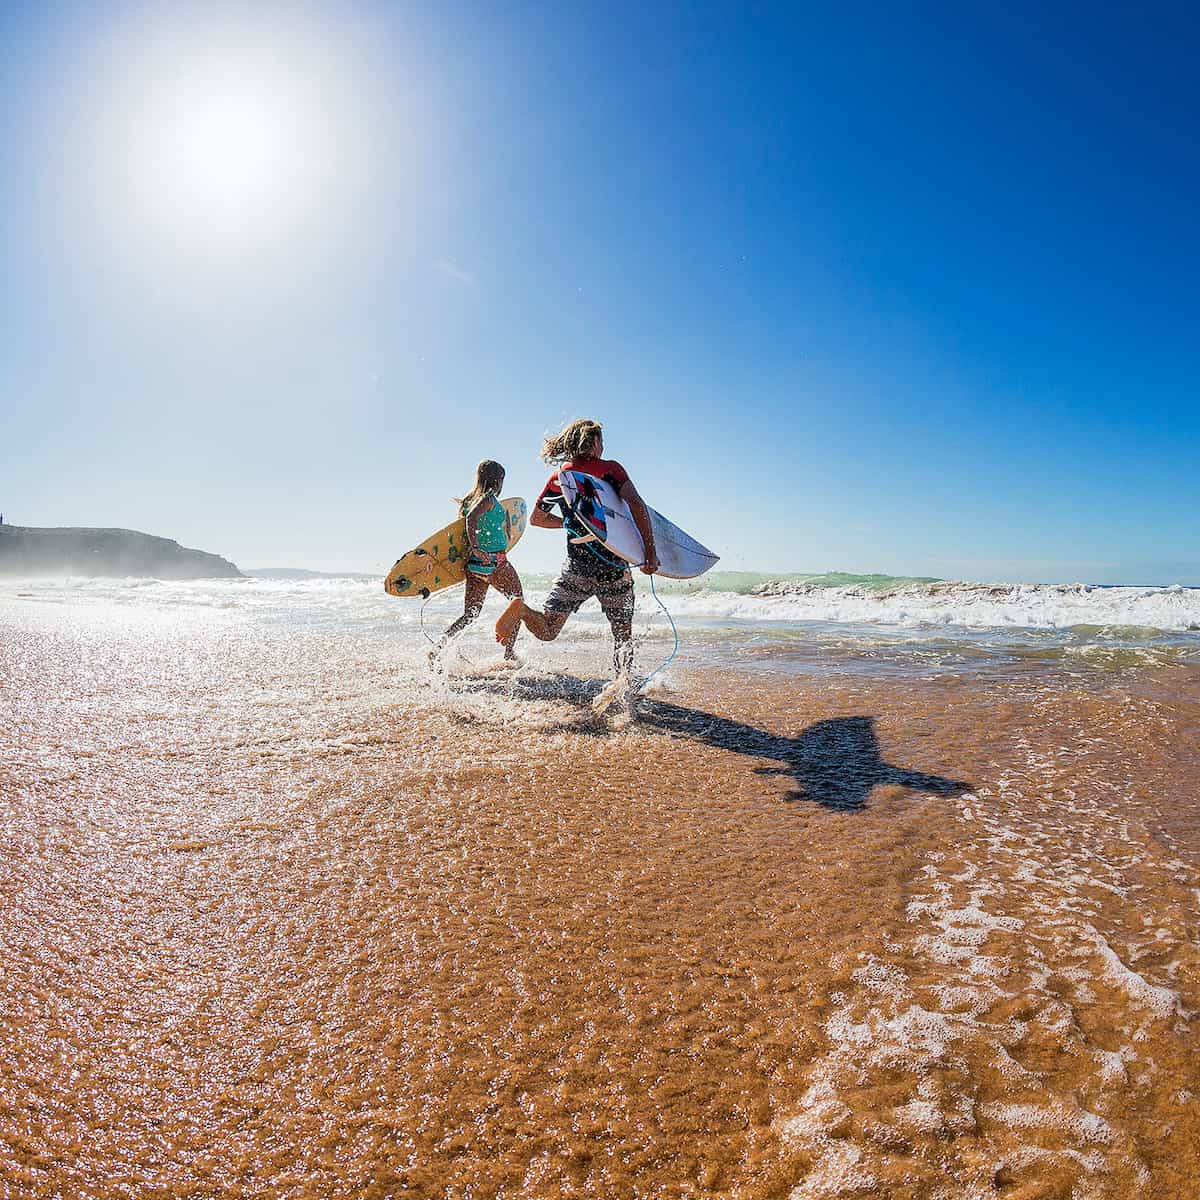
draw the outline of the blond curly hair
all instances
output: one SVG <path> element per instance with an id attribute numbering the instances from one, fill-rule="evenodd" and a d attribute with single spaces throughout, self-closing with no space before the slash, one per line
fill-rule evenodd
<path id="1" fill-rule="evenodd" d="M 591 419 L 581 418 L 571 422 L 556 434 L 545 437 L 540 455 L 547 464 L 566 461 L 586 453 L 594 439 L 603 433 L 601 424 Z"/>

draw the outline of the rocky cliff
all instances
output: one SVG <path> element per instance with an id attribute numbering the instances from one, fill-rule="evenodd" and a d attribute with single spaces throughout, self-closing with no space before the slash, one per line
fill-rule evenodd
<path id="1" fill-rule="evenodd" d="M 35 528 L 0 524 L 0 576 L 87 576 L 136 577 L 178 580 L 185 579 L 242 577 L 237 567 L 218 555 L 183 547 L 173 540 L 124 529 L 74 528 Z"/>

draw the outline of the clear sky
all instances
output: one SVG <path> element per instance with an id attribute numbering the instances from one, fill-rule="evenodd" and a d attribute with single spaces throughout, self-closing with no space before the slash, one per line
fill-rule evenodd
<path id="1" fill-rule="evenodd" d="M 89 3 L 0 8 L 0 510 L 13 524 L 130 526 L 228 556 L 240 565 L 379 570 L 450 517 L 481 456 L 507 464 L 510 494 L 533 496 L 547 473 L 536 457 L 542 433 L 575 416 L 594 416 L 647 499 L 742 569 L 875 571 L 975 578 L 1200 584 L 1200 154 L 1200 10 L 1194 5 L 730 5 Z M 549 569 L 561 558 L 561 535 L 533 530 L 515 556 L 517 567 Z"/>

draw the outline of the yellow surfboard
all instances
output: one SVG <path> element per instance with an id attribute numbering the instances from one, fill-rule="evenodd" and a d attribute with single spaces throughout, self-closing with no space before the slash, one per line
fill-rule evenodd
<path id="1" fill-rule="evenodd" d="M 393 597 L 419 596 L 425 599 L 432 593 L 462 582 L 466 573 L 465 563 L 469 554 L 465 519 L 460 517 L 402 556 L 396 563 L 384 581 L 384 590 Z M 505 527 L 507 550 L 511 551 L 525 530 L 527 514 L 526 502 L 520 497 L 500 501 L 506 513 Z"/>

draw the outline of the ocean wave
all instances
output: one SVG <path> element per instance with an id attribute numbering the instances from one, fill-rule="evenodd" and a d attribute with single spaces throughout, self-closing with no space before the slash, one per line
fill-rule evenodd
<path id="1" fill-rule="evenodd" d="M 656 592 L 673 616 L 696 626 L 824 624 L 922 630 L 1054 630 L 1076 642 L 1101 645 L 1139 642 L 1159 636 L 1200 633 L 1200 588 L 1030 584 L 987 584 L 880 576 L 771 576 L 748 573 L 717 572 L 696 581 L 656 581 Z M 351 622 L 384 620 L 403 625 L 419 620 L 421 601 L 392 599 L 384 594 L 380 579 L 362 575 L 300 579 L 249 578 L 182 582 L 135 579 L 82 579 L 5 580 L 0 592 L 3 597 L 169 608 L 215 608 L 261 614 L 312 614 Z M 434 624 L 461 609 L 462 589 L 453 588 L 433 596 L 424 619 Z M 542 604 L 553 582 L 552 575 L 525 575 L 526 597 L 535 606 Z M 638 616 L 648 621 L 661 614 L 645 577 L 638 575 Z M 487 611 L 500 605 L 499 596 L 489 594 Z"/>
<path id="2" fill-rule="evenodd" d="M 992 584 L 940 581 L 910 583 L 882 588 L 858 586 L 815 586 L 803 581 L 775 580 L 757 585 L 746 599 L 738 599 L 739 616 L 776 614 L 774 619 L 815 620 L 842 623 L 885 623 L 906 626 L 954 625 L 969 628 L 1018 628 L 1076 630 L 1098 640 L 1127 640 L 1158 631 L 1174 633 L 1200 631 L 1200 587 L 1116 587 L 1092 585 Z M 762 606 L 753 613 L 746 601 Z"/>

